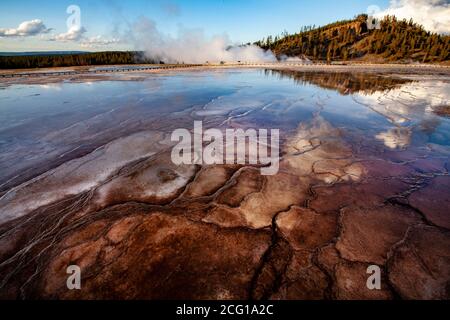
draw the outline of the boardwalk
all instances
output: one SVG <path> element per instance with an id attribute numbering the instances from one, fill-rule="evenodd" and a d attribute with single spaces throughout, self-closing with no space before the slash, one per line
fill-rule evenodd
<path id="1" fill-rule="evenodd" d="M 144 67 L 140 66 L 113 67 L 101 67 L 93 69 L 85 70 L 71 70 L 63 71 L 31 72 L 9 73 L 0 74 L 0 78 L 32 77 L 49 76 L 59 76 L 74 75 L 97 74 L 109 73 L 128 72 L 136 72 L 154 70 L 161 70 L 181 68 L 197 67 L 202 65 L 196 64 L 181 64 L 179 65 L 169 65 L 147 66 Z"/>
<path id="2" fill-rule="evenodd" d="M 274 62 L 260 63 L 245 62 L 241 63 L 209 64 L 188 64 L 166 65 L 136 66 L 124 66 L 118 67 L 112 66 L 96 67 L 86 70 L 45 71 L 27 72 L 20 72 L 16 73 L 12 72 L 4 73 L 0 73 L 0 78 L 25 78 L 47 76 L 58 76 L 96 74 L 133 72 L 138 72 L 156 70 L 178 69 L 198 67 L 221 67 L 226 68 L 233 67 L 256 68 L 289 68 L 296 67 L 306 69 L 329 68 L 330 70 L 338 68 L 343 68 L 347 67 L 351 68 L 356 67 L 379 68 L 380 70 L 392 68 L 409 69 L 413 69 L 417 70 L 424 69 L 434 69 L 449 70 L 450 66 L 423 64 L 415 64 L 411 65 L 405 64 L 382 64 L 360 63 L 351 63 L 347 64 L 341 63 L 334 63 L 330 64 L 322 63 L 294 62 Z"/>

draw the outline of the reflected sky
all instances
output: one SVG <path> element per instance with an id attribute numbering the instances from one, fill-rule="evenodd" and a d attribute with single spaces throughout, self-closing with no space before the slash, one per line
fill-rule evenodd
<path id="1" fill-rule="evenodd" d="M 176 128 L 192 128 L 194 120 L 203 120 L 206 126 L 226 128 L 232 127 L 279 128 L 284 139 L 295 133 L 300 124 L 310 122 L 315 116 L 319 115 L 348 138 L 349 143 L 355 143 L 357 137 L 363 137 L 368 145 L 393 150 L 404 150 L 434 144 L 448 148 L 450 141 L 450 118 L 433 111 L 450 106 L 450 83 L 444 78 L 409 79 L 398 76 L 334 73 L 323 73 L 259 70 L 231 70 L 222 70 L 165 74 L 152 74 L 140 81 L 107 81 L 76 83 L 65 82 L 39 85 L 13 85 L 0 90 L 0 164 L 3 169 L 0 174 L 0 193 L 68 160 L 82 156 L 115 139 L 145 130 L 158 130 L 169 134 Z"/>

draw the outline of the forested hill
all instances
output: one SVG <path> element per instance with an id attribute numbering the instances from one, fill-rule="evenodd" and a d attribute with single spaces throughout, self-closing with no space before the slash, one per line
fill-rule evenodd
<path id="1" fill-rule="evenodd" d="M 279 57 L 285 56 L 292 57 L 306 57 L 312 60 L 333 61 L 359 60 L 371 62 L 387 62 L 400 61 L 409 62 L 414 61 L 426 63 L 448 61 L 450 57 L 450 35 L 440 35 L 428 32 L 421 26 L 411 21 L 399 20 L 394 17 L 386 17 L 380 23 L 381 28 L 369 30 L 366 23 L 367 15 L 360 15 L 354 19 L 336 22 L 322 27 L 304 27 L 299 33 L 293 34 L 284 33 L 282 36 L 270 37 L 254 43 L 265 49 L 270 49 Z"/>

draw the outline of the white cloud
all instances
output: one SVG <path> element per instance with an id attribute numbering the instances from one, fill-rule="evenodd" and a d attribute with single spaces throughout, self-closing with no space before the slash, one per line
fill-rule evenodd
<path id="1" fill-rule="evenodd" d="M 47 33 L 52 29 L 48 29 L 42 21 L 38 19 L 34 19 L 34 20 L 22 22 L 17 28 L 0 28 L 0 37 L 6 37 L 33 36 L 41 34 Z"/>
<path id="2" fill-rule="evenodd" d="M 98 36 L 87 38 L 89 39 L 84 39 L 80 42 L 82 47 L 92 48 L 105 46 L 115 44 L 121 42 L 120 40 L 115 38 L 111 39 L 106 39 L 102 36 L 98 35 Z"/>
<path id="3" fill-rule="evenodd" d="M 390 0 L 390 7 L 380 13 L 376 16 L 394 15 L 400 19 L 408 19 L 412 18 L 415 22 L 423 25 L 426 30 L 439 33 L 450 33 L 450 2 L 447 0 Z"/>
<path id="4" fill-rule="evenodd" d="M 82 47 L 89 48 L 102 47 L 121 42 L 117 38 L 108 39 L 100 35 L 95 36 L 91 37 L 86 37 L 87 30 L 83 27 L 73 26 L 66 33 L 62 33 L 54 36 L 49 39 L 50 41 L 71 42 L 78 42 Z"/>
<path id="5" fill-rule="evenodd" d="M 104 46 L 121 42 L 117 39 L 106 39 L 102 36 L 97 36 L 89 38 L 85 37 L 86 29 L 81 26 L 72 26 L 67 32 L 54 35 L 44 36 L 42 35 L 49 33 L 52 29 L 46 27 L 42 20 L 38 19 L 23 22 L 16 28 L 0 28 L 0 37 L 20 37 L 41 35 L 43 39 L 53 41 L 70 42 L 68 41 L 79 42 L 84 47 L 91 47 Z"/>
<path id="6" fill-rule="evenodd" d="M 55 41 L 78 41 L 82 39 L 85 32 L 86 34 L 87 30 L 83 27 L 76 26 L 72 26 L 66 33 L 62 33 L 55 36 L 50 39 L 50 40 Z"/>

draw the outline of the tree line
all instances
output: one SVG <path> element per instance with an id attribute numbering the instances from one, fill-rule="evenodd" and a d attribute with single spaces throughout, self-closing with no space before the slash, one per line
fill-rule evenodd
<path id="1" fill-rule="evenodd" d="M 100 52 L 75 54 L 53 55 L 12 56 L 0 56 L 0 69 L 38 68 L 59 67 L 98 65 L 106 65 L 148 63 L 156 63 L 156 61 L 145 57 L 144 53 L 129 51 L 127 52 L 115 51 L 109 52 Z"/>

